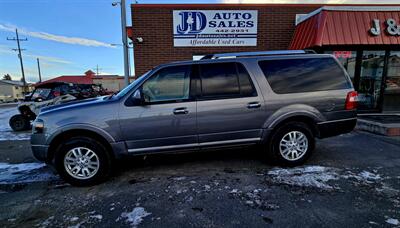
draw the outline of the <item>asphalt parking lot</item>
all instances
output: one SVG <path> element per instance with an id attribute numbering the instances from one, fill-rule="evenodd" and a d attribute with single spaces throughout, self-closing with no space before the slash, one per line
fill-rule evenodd
<path id="1" fill-rule="evenodd" d="M 85 188 L 73 187 L 65 183 L 46 166 L 34 160 L 31 154 L 28 140 L 29 132 L 15 134 L 8 129 L 6 123 L 8 116 L 14 112 L 12 108 L 0 108 L 0 213 L 0 227 L 117 227 L 263 227 L 267 226 L 286 227 L 400 227 L 400 140 L 357 131 L 344 135 L 318 141 L 315 152 L 311 158 L 304 166 L 293 168 L 281 168 L 261 160 L 257 148 L 214 151 L 191 154 L 177 154 L 142 156 L 120 162 L 112 178 L 101 185 Z"/>

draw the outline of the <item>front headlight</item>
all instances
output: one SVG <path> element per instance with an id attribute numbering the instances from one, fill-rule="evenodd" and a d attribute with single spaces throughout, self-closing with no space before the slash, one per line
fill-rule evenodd
<path id="1" fill-rule="evenodd" d="M 40 119 L 36 119 L 33 123 L 32 130 L 33 128 L 33 132 L 34 134 L 37 133 L 43 133 L 44 125 L 44 121 Z"/>

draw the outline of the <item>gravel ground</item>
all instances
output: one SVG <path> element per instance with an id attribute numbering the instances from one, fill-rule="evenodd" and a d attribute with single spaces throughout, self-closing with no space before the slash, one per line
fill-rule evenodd
<path id="1" fill-rule="evenodd" d="M 21 163 L 29 155 L 14 158 L 15 164 L 4 162 L 0 164 L 0 226 L 5 227 L 37 226 L 42 227 L 64 226 L 101 227 L 119 226 L 126 227 L 247 227 L 259 227 L 270 225 L 281 227 L 294 226 L 324 226 L 328 227 L 349 226 L 371 227 L 376 226 L 398 227 L 400 216 L 400 156 L 399 143 L 395 140 L 385 139 L 365 133 L 355 132 L 343 136 L 319 141 L 314 155 L 305 166 L 288 169 L 280 168 L 260 161 L 255 148 L 235 150 L 215 151 L 192 154 L 175 154 L 134 157 L 119 164 L 119 168 L 110 180 L 100 185 L 88 188 L 76 188 L 64 183 L 49 168 L 35 162 Z M 5 147 L 1 147 L 1 154 L 25 153 L 28 149 L 10 151 Z"/>
<path id="2" fill-rule="evenodd" d="M 231 150 L 211 151 L 201 153 L 156 155 L 136 157 L 119 162 L 116 171 L 109 181 L 96 186 L 85 188 L 72 187 L 61 180 L 48 167 L 32 159 L 28 140 L 3 140 L 0 144 L 0 221 L 0 227 L 186 227 L 263 227 L 268 226 L 289 227 L 400 227 L 400 140 L 356 131 L 352 133 L 318 141 L 315 152 L 309 161 L 304 166 L 293 168 L 281 168 L 269 163 L 261 161 L 257 148 L 247 148 Z"/>

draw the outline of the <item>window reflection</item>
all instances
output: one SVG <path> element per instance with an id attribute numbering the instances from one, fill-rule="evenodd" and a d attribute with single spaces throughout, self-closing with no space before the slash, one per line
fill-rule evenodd
<path id="1" fill-rule="evenodd" d="M 378 103 L 381 92 L 382 74 L 383 76 L 385 51 L 363 51 L 361 67 L 361 72 L 358 92 L 359 94 L 359 109 L 378 109 Z"/>
<path id="2" fill-rule="evenodd" d="M 389 57 L 388 61 L 388 65 L 384 95 L 384 99 L 383 108 L 386 111 L 391 111 L 398 110 L 400 105 L 400 51 L 391 51 Z"/>
<path id="3" fill-rule="evenodd" d="M 189 98 L 189 84 L 190 80 L 189 75 L 190 66 L 179 66 L 177 67 L 170 67 L 162 69 L 145 82 L 142 87 L 143 93 L 149 100 L 149 102 L 172 101 L 181 101 Z"/>
<path id="4" fill-rule="evenodd" d="M 354 76 L 355 72 L 356 60 L 357 52 L 355 51 L 327 51 L 324 53 L 334 55 L 339 61 L 341 63 L 348 73 L 353 83 L 354 83 Z"/>

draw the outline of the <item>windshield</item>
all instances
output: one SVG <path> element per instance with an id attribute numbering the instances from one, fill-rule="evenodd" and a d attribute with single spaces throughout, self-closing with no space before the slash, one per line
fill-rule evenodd
<path id="1" fill-rule="evenodd" d="M 147 72 L 134 81 L 129 85 L 122 90 L 117 94 L 116 93 L 116 97 L 120 98 L 121 97 L 122 97 L 128 93 L 133 88 L 137 85 L 141 83 L 146 76 L 151 72 L 151 70 Z"/>
<path id="2" fill-rule="evenodd" d="M 46 99 L 49 95 L 51 91 L 51 89 L 47 88 L 37 88 L 33 93 L 31 98 L 32 100 L 37 98 Z"/>

